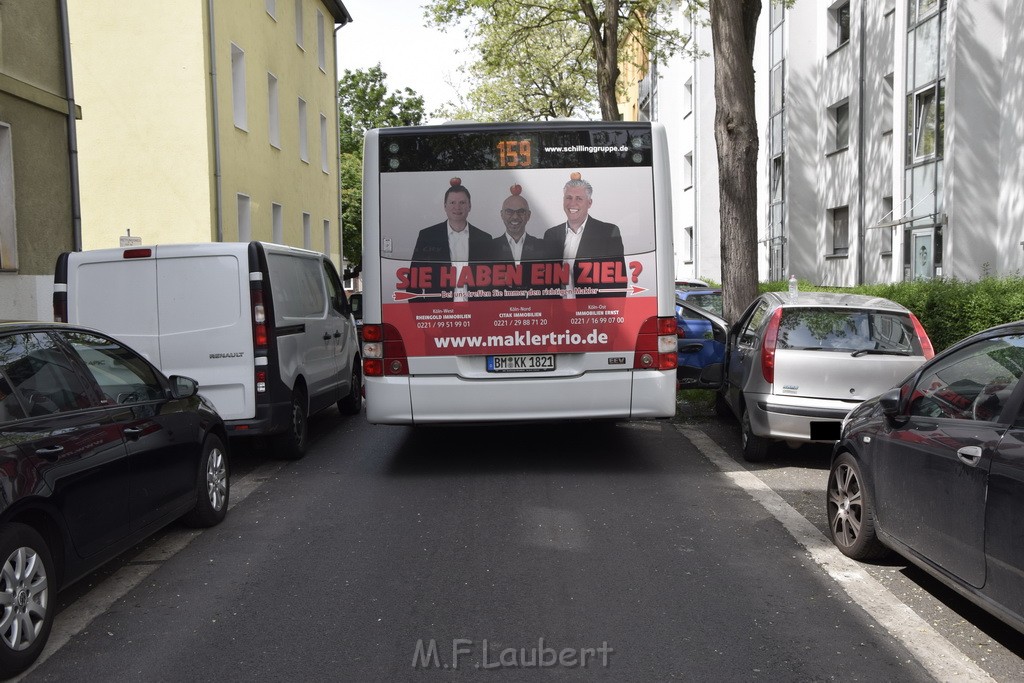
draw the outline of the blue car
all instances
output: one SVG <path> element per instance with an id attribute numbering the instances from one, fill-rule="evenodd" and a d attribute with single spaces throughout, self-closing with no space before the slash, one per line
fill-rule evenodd
<path id="1" fill-rule="evenodd" d="M 722 289 L 703 288 L 695 289 L 676 289 L 677 348 L 678 356 L 677 377 L 681 388 L 695 387 L 701 369 L 716 362 L 720 363 L 724 355 L 724 339 L 717 339 L 711 323 L 705 316 L 706 312 L 720 318 L 722 314 Z"/>

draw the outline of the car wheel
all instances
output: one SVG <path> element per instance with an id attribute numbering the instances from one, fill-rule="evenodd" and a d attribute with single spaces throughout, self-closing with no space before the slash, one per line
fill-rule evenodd
<path id="1" fill-rule="evenodd" d="M 338 402 L 338 408 L 341 413 L 345 415 L 354 415 L 359 413 L 362 407 L 362 382 L 361 365 L 357 358 L 353 363 L 351 382 L 351 388 L 349 394 Z"/>
<path id="2" fill-rule="evenodd" d="M 196 503 L 194 508 L 184 516 L 183 520 L 187 525 L 195 527 L 211 527 L 221 522 L 226 516 L 229 498 L 229 467 L 227 451 L 219 437 L 211 434 L 207 437 L 203 447 L 203 454 L 201 458 Z"/>
<path id="3" fill-rule="evenodd" d="M 306 402 L 304 393 L 300 390 L 293 392 L 290 426 L 286 431 L 276 437 L 275 444 L 278 454 L 284 458 L 294 460 L 300 459 L 305 455 L 308 444 L 308 418 L 306 410 Z"/>
<path id="4" fill-rule="evenodd" d="M 0 561 L 4 562 L 0 570 L 0 674 L 5 678 L 19 673 L 29 667 L 36 659 L 45 645 L 50 632 L 55 612 L 56 574 L 50 552 L 43 538 L 29 526 L 14 523 L 5 526 L 0 533 Z"/>
<path id="5" fill-rule="evenodd" d="M 842 453 L 833 462 L 828 479 L 826 503 L 830 537 L 842 553 L 855 560 L 873 560 L 884 556 L 889 552 L 877 538 L 874 526 L 874 508 L 870 493 L 865 483 L 859 464 L 850 453 Z"/>
<path id="6" fill-rule="evenodd" d="M 756 435 L 752 432 L 749 415 L 749 410 L 744 406 L 741 421 L 741 427 L 743 454 L 744 459 L 749 462 L 764 462 L 769 456 L 771 442 L 767 439 Z"/>

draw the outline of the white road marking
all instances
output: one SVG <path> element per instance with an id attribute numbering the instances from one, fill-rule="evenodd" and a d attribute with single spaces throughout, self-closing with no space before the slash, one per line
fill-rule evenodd
<path id="1" fill-rule="evenodd" d="M 125 566 L 81 597 L 56 617 L 46 646 L 34 664 L 15 680 L 21 680 L 64 646 L 76 635 L 85 630 L 94 619 L 105 612 L 116 602 L 138 585 L 166 560 L 183 549 L 195 538 L 201 534 L 202 530 L 179 528 L 167 532 L 161 539 L 135 557 Z M 241 502 L 284 466 L 283 462 L 266 464 L 250 472 L 238 480 L 231 483 L 229 510 Z"/>
<path id="2" fill-rule="evenodd" d="M 941 682 L 958 683 L 969 681 L 995 681 L 992 677 L 869 574 L 856 562 L 842 554 L 827 537 L 761 480 L 727 455 L 724 450 L 702 431 L 675 425 L 677 430 L 686 438 L 732 482 L 747 493 L 777 519 L 798 542 L 806 548 L 813 560 L 841 586 L 851 598 L 906 648 L 931 675 Z"/>

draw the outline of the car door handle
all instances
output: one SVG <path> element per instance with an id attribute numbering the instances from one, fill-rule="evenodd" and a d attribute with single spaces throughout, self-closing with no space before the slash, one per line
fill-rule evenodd
<path id="1" fill-rule="evenodd" d="M 323 340 L 325 341 L 329 341 L 331 339 L 331 335 L 330 334 L 325 332 L 323 336 Z"/>
<path id="2" fill-rule="evenodd" d="M 35 450 L 36 454 L 43 458 L 51 461 L 56 460 L 59 455 L 64 450 L 63 446 L 58 445 L 50 448 L 40 448 Z"/>
<path id="3" fill-rule="evenodd" d="M 958 458 L 964 463 L 972 466 L 977 465 L 980 460 L 982 455 L 982 451 L 981 447 L 975 446 L 967 446 L 960 448 L 957 452 Z"/>
<path id="4" fill-rule="evenodd" d="M 125 427 L 123 432 L 126 437 L 134 440 L 138 438 L 142 435 L 144 431 L 142 428 L 130 427 Z"/>
<path id="5" fill-rule="evenodd" d="M 342 335 L 341 335 L 340 331 L 336 330 L 333 336 L 337 339 L 337 338 L 341 338 Z"/>

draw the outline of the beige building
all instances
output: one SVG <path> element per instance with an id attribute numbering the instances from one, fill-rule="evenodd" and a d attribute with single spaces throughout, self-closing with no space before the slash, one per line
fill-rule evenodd
<path id="1" fill-rule="evenodd" d="M 68 36 L 64 0 L 3 0 L 0 4 L 0 319 L 52 320 L 51 298 L 53 269 L 58 253 L 76 248 L 77 218 L 77 184 L 75 180 L 75 117 L 81 113 L 74 101 L 71 74 L 68 61 Z"/>
<path id="2" fill-rule="evenodd" d="M 70 0 L 69 13 L 76 98 L 84 113 L 78 127 L 83 249 L 109 248 L 139 241 L 143 244 L 263 240 L 324 251 L 340 266 L 341 245 L 338 158 L 336 35 L 351 18 L 341 0 L 271 0 L 140 3 L 117 0 Z"/>

